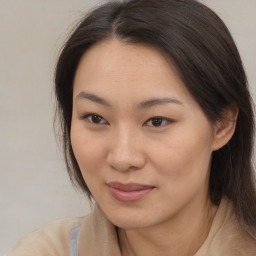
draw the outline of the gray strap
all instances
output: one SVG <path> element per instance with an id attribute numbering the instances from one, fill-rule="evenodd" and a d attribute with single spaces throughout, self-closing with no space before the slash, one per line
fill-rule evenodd
<path id="1" fill-rule="evenodd" d="M 80 228 L 79 224 L 76 224 L 72 227 L 71 236 L 70 246 L 71 250 L 71 256 L 77 256 L 77 245 L 78 237 L 80 229 Z"/>

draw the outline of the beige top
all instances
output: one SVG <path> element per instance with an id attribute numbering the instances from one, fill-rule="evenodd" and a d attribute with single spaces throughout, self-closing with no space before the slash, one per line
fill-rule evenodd
<path id="1" fill-rule="evenodd" d="M 6 256 L 30 256 L 34 255 L 41 256 L 90 256 L 121 256 L 120 250 L 118 242 L 116 229 L 114 225 L 110 223 L 98 206 L 96 206 L 94 212 L 87 216 L 79 219 L 69 219 L 56 221 L 46 226 L 40 230 L 30 234 L 21 240 L 14 249 L 9 252 Z M 240 229 L 233 212 L 231 204 L 227 200 L 223 199 L 213 221 L 210 231 L 206 240 L 202 246 L 194 256 L 256 256 L 256 237 L 251 235 L 249 232 Z"/>

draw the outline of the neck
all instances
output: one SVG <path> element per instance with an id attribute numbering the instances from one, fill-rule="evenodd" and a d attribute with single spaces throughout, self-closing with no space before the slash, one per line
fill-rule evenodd
<path id="1" fill-rule="evenodd" d="M 140 229 L 129 230 L 119 229 L 118 234 L 122 256 L 145 256 L 143 255 L 152 256 L 164 255 L 173 256 L 191 256 L 195 254 L 205 241 L 209 232 L 213 219 L 217 210 L 217 207 L 208 202 L 202 207 L 192 212 L 190 207 L 181 213 L 166 222 L 162 223 L 158 225 Z"/>

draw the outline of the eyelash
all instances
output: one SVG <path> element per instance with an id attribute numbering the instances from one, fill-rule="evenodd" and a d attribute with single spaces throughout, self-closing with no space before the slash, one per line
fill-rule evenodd
<path id="1" fill-rule="evenodd" d="M 84 120 L 88 120 L 90 123 L 98 125 L 105 125 L 109 124 L 103 117 L 97 114 L 93 113 L 89 113 L 84 115 L 79 119 Z M 153 121 L 157 121 L 164 122 L 164 124 L 156 125 L 149 125 L 147 126 L 154 127 L 162 127 L 171 123 L 174 122 L 174 121 L 168 118 L 167 118 L 160 116 L 154 116 L 156 117 L 152 117 L 145 122 L 144 124 L 146 124 Z M 98 123 L 93 121 L 91 118 L 98 118 L 99 120 L 99 122 Z M 100 123 L 103 119 L 104 121 L 104 123 Z"/>
<path id="2" fill-rule="evenodd" d="M 164 124 L 156 125 L 157 126 L 153 125 L 148 125 L 151 127 L 162 127 L 171 123 L 172 121 L 173 123 L 173 120 L 160 116 L 157 116 L 153 117 L 147 120 L 145 123 L 146 124 L 153 121 L 159 121 L 164 122 Z"/>
<path id="3" fill-rule="evenodd" d="M 101 116 L 97 114 L 93 113 L 89 113 L 84 115 L 81 117 L 81 120 L 88 120 L 89 122 L 93 124 L 97 124 L 101 125 L 108 124 L 108 122 Z M 94 122 L 91 120 L 90 119 L 90 118 L 94 118 L 92 117 L 101 118 L 101 120 L 105 120 L 107 122 L 102 124 L 100 123 Z"/>

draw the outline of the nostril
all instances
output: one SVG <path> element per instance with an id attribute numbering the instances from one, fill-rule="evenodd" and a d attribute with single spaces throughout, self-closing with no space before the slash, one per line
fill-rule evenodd
<path id="1" fill-rule="evenodd" d="M 131 152 L 119 151 L 112 151 L 111 153 L 110 151 L 107 157 L 107 162 L 111 168 L 116 170 L 119 171 L 126 171 L 137 170 L 143 167 L 145 163 L 145 158 L 142 152 L 136 151 Z"/>

